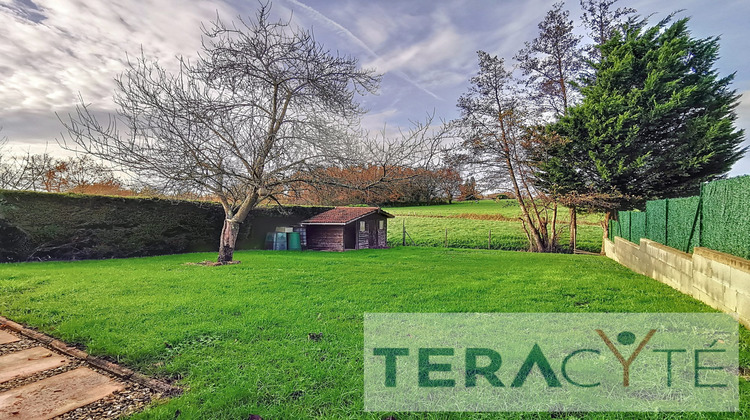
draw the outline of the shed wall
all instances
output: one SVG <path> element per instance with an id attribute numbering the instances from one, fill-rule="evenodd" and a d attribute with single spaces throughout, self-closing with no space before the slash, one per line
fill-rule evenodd
<path id="1" fill-rule="evenodd" d="M 332 226 L 308 225 L 306 229 L 307 237 L 307 248 L 313 250 L 336 251 L 344 251 L 344 226 Z"/>
<path id="2" fill-rule="evenodd" d="M 357 249 L 366 249 L 387 248 L 387 240 L 386 236 L 387 230 L 387 219 L 385 216 L 378 214 L 374 214 L 358 220 L 352 224 L 355 224 L 357 243 Z M 360 231 L 360 222 L 364 221 L 366 225 L 366 231 Z M 379 222 L 384 221 L 384 229 L 379 229 Z"/>

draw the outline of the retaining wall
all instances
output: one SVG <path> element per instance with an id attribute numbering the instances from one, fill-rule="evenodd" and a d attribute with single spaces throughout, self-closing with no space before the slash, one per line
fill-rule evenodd
<path id="1" fill-rule="evenodd" d="M 641 239 L 639 246 L 620 237 L 615 237 L 613 242 L 605 238 L 605 255 L 636 272 L 653 278 L 697 299 L 717 309 L 732 315 L 750 329 L 750 261 L 728 254 L 701 247 L 695 247 L 692 255 L 647 239 Z"/>

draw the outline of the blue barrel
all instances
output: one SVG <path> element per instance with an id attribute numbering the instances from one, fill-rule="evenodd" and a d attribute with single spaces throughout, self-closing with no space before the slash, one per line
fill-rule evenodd
<path id="1" fill-rule="evenodd" d="M 276 232 L 275 235 L 273 247 L 273 250 L 287 250 L 287 233 L 283 232 Z"/>

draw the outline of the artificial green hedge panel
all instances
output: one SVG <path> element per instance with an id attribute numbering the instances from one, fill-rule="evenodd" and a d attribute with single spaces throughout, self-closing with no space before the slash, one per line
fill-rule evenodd
<path id="1" fill-rule="evenodd" d="M 625 239 L 630 240 L 630 212 L 626 211 L 618 212 L 618 216 L 619 232 L 621 237 Z"/>
<path id="2" fill-rule="evenodd" d="M 636 244 L 639 244 L 641 238 L 646 238 L 646 223 L 647 221 L 645 212 L 630 212 L 630 241 Z"/>
<path id="3" fill-rule="evenodd" d="M 222 207 L 215 203 L 153 199 L 9 191 L 0 191 L 0 262 L 29 260 L 115 258 L 207 251 L 216 251 L 224 217 Z M 259 248 L 263 246 L 265 232 L 279 226 L 293 224 L 327 209 L 319 207 L 288 207 L 282 212 L 277 209 L 256 209 L 241 226 L 237 244 L 238 249 Z"/>
<path id="4" fill-rule="evenodd" d="M 703 199 L 702 231 L 701 246 L 732 254 L 743 258 L 750 259 L 750 175 L 723 180 L 715 181 L 704 185 L 701 191 Z"/>
<path id="5" fill-rule="evenodd" d="M 700 197 L 697 196 L 682 198 L 670 199 L 668 203 L 667 222 L 667 241 L 666 245 L 687 252 L 692 252 L 693 246 L 700 246 L 699 240 L 700 236 L 699 209 Z"/>
<path id="6" fill-rule="evenodd" d="M 648 201 L 646 205 L 647 230 L 646 237 L 654 241 L 664 244 L 666 244 L 667 238 L 667 213 L 668 199 Z"/>
<path id="7" fill-rule="evenodd" d="M 646 212 L 618 212 L 619 221 L 610 221 L 610 239 L 619 236 L 637 244 L 642 236 L 685 252 L 691 252 L 697 245 L 745 258 L 750 260 L 750 217 L 747 213 L 750 209 L 750 175 L 730 179 L 714 181 L 703 185 L 699 196 L 649 201 L 646 205 Z"/>

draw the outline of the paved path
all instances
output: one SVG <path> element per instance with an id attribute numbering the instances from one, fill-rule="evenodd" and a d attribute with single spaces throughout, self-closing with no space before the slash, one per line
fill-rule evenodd
<path id="1" fill-rule="evenodd" d="M 50 419 L 99 400 L 117 391 L 124 389 L 124 385 L 110 378 L 85 367 L 82 367 L 9 390 L 0 394 L 0 419 L 25 420 Z"/>
<path id="2" fill-rule="evenodd" d="M 4 318 L 0 316 L 0 420 L 43 420 L 61 416 L 66 419 L 83 417 L 88 418 L 115 418 L 142 408 L 154 398 L 178 395 L 181 390 L 161 381 L 150 378 L 126 368 L 97 357 L 93 357 L 74 347 Z"/>
<path id="3" fill-rule="evenodd" d="M 35 420 L 50 419 L 97 401 L 125 388 L 126 384 L 86 367 L 80 361 L 35 343 L 22 335 L 0 330 L 0 390 L 0 420 Z M 71 370 L 59 369 L 70 366 Z M 76 361 L 79 367 L 72 366 Z"/>

